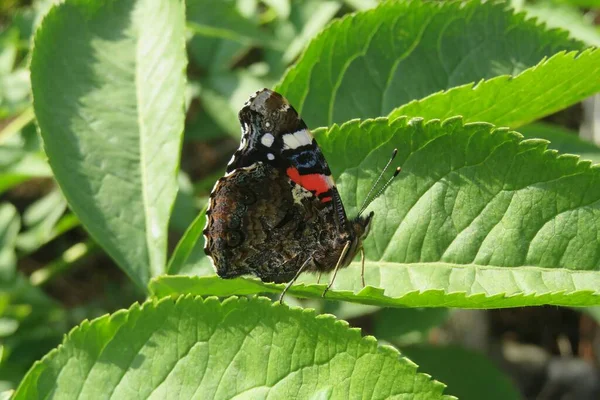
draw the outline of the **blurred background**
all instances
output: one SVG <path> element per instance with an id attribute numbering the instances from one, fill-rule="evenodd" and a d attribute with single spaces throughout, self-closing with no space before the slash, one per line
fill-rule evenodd
<path id="1" fill-rule="evenodd" d="M 54 1 L 0 0 L 0 391 L 15 387 L 33 362 L 60 343 L 63 335 L 84 319 L 91 319 L 142 300 L 144 296 L 88 236 L 58 190 L 43 153 L 31 104 L 28 66 L 30 42 L 35 29 Z M 309 307 L 339 316 L 385 343 L 392 344 L 436 378 L 451 386 L 449 392 L 465 399 L 600 399 L 600 328 L 600 309 L 572 309 L 549 306 L 498 310 L 384 309 L 368 306 L 312 300 L 295 300 L 290 297 L 288 304 Z M 354 11 L 376 6 L 376 0 L 230 0 L 226 29 L 209 28 L 209 21 L 225 17 L 193 0 L 187 3 L 188 59 L 187 114 L 180 175 L 180 189 L 170 227 L 171 249 L 197 214 L 239 142 L 237 111 L 250 94 L 262 87 L 272 87 L 307 44 L 332 19 Z M 600 45 L 600 1 L 593 0 L 512 1 L 512 6 L 546 22 L 550 27 L 561 27 L 589 45 Z M 568 133 L 588 141 L 576 150 L 600 163 L 600 122 L 600 101 L 598 96 L 545 119 L 546 135 L 552 141 L 552 132 Z M 540 132 L 537 127 L 523 127 L 522 132 Z"/>

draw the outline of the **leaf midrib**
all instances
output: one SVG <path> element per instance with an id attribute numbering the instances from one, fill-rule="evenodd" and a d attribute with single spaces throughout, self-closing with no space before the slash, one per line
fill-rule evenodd
<path id="1" fill-rule="evenodd" d="M 138 33 L 135 45 L 136 52 L 135 61 L 135 67 L 134 71 L 135 77 L 136 111 L 136 117 L 138 122 L 140 134 L 139 139 L 140 163 L 140 173 L 142 188 L 142 200 L 144 216 L 145 230 L 144 235 L 146 239 L 147 250 L 146 253 L 148 260 L 150 272 L 150 277 L 152 277 L 155 268 L 152 254 L 151 221 L 149 221 L 150 215 L 149 201 L 147 192 L 148 184 L 148 179 L 146 173 L 146 155 L 144 147 L 144 138 L 147 132 L 141 110 L 142 98 L 140 80 L 141 73 L 139 69 L 141 64 L 140 47 L 140 42 L 142 35 L 141 28 Z"/>

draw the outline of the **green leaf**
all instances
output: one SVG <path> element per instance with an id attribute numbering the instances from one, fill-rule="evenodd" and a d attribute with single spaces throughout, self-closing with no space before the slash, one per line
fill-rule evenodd
<path id="1" fill-rule="evenodd" d="M 8 29 L 4 28 L 2 32 L 0 32 L 0 76 L 8 74 L 12 71 L 15 65 L 18 50 L 19 32 L 17 28 L 11 25 Z"/>
<path id="2" fill-rule="evenodd" d="M 442 395 L 443 385 L 416 371 L 418 367 L 389 347 L 379 347 L 373 337 L 362 338 L 358 330 L 348 328 L 347 324 L 330 316 L 316 316 L 314 311 L 273 304 L 266 298 L 243 299 L 231 298 L 221 303 L 215 298 L 204 299 L 189 297 L 152 301 L 83 324 L 70 333 L 63 344 L 34 365 L 17 390 L 14 399 L 35 399 L 49 396 L 69 398 L 164 398 L 176 394 L 182 398 L 200 397 L 215 399 L 248 398 L 288 398 L 292 392 L 295 398 L 326 398 L 330 399 L 411 397 L 431 399 L 448 398 Z"/>
<path id="3" fill-rule="evenodd" d="M 8 281 L 12 279 L 15 273 L 17 260 L 15 251 L 17 236 L 20 229 L 21 223 L 19 215 L 15 207 L 9 203 L 2 203 L 0 206 L 0 282 Z"/>
<path id="4" fill-rule="evenodd" d="M 383 308 L 374 315 L 374 334 L 380 340 L 385 340 L 392 343 L 397 346 L 402 346 L 409 344 L 426 342 L 430 330 L 440 325 L 447 320 L 450 314 L 449 309 L 445 308 Z"/>
<path id="5" fill-rule="evenodd" d="M 289 66 L 300 54 L 306 46 L 331 20 L 340 10 L 342 5 L 339 0 L 315 0 L 293 1 L 286 0 L 287 5 L 280 10 L 279 15 L 266 25 L 277 42 L 277 48 L 265 48 L 263 52 L 264 62 L 268 69 L 268 76 L 274 80 L 279 80 Z"/>
<path id="6" fill-rule="evenodd" d="M 235 1 L 227 0 L 218 1 L 196 0 L 186 0 L 188 25 L 195 34 L 203 36 L 219 38 L 231 40 L 247 45 L 267 43 L 270 41 L 268 36 L 259 29 L 258 24 L 240 14 Z"/>
<path id="7" fill-rule="evenodd" d="M 23 111 L 29 106 L 30 102 L 29 96 L 30 90 L 29 74 L 26 68 L 19 68 L 7 74 L 0 74 L 0 119 Z"/>
<path id="8" fill-rule="evenodd" d="M 595 26 L 593 15 L 586 15 L 576 7 L 570 4 L 560 4 L 561 2 L 545 0 L 546 1 L 529 2 L 524 5 L 524 9 L 529 16 L 535 17 L 542 21 L 550 28 L 559 28 L 568 30 L 571 36 L 575 38 L 583 41 L 590 45 L 596 46 L 600 46 L 600 33 Z M 595 6 L 599 7 L 600 3 Z"/>
<path id="9" fill-rule="evenodd" d="M 396 162 L 404 168 L 385 193 L 370 206 L 375 213 L 371 231 L 364 245 L 367 261 L 365 271 L 367 288 L 361 289 L 359 261 L 339 273 L 328 298 L 380 305 L 400 306 L 492 308 L 543 304 L 586 305 L 600 304 L 600 247 L 597 232 L 600 227 L 600 214 L 597 205 L 600 200 L 600 169 L 571 155 L 558 156 L 557 151 L 547 150 L 548 142 L 543 140 L 524 140 L 520 134 L 483 123 L 463 124 L 459 117 L 443 122 L 401 118 L 391 121 L 381 118 L 376 120 L 354 121 L 315 133 L 328 160 L 349 216 L 353 216 L 395 147 L 398 151 Z M 196 278 L 160 277 L 151 284 L 155 294 L 185 293 L 223 295 L 279 291 L 283 285 L 264 284 L 254 279 L 222 280 L 215 277 Z M 320 297 L 325 285 L 315 285 L 316 276 L 304 273 L 289 293 L 306 297 Z"/>
<path id="10" fill-rule="evenodd" d="M 29 206 L 23 215 L 23 221 L 27 230 L 20 233 L 17 239 L 17 247 L 24 252 L 31 253 L 56 236 L 55 231 L 55 227 L 68 207 L 65 198 L 59 190 L 55 189 Z"/>
<path id="11" fill-rule="evenodd" d="M 239 138 L 240 132 L 240 127 L 237 115 L 239 110 L 247 99 L 249 94 L 254 92 L 267 86 L 263 81 L 245 72 L 238 73 L 226 73 L 212 74 L 202 81 L 202 89 L 201 96 L 203 100 L 203 107 L 216 123 L 222 129 L 235 138 Z"/>
<path id="12" fill-rule="evenodd" d="M 18 184 L 32 178 L 48 178 L 52 176 L 52 172 L 41 149 L 36 131 L 28 116 L 24 118 L 18 117 L 5 127 L 0 133 L 0 194 Z M 30 114 L 33 119 L 33 111 L 24 113 Z"/>
<path id="13" fill-rule="evenodd" d="M 394 118 L 405 115 L 422 117 L 427 119 L 436 118 L 444 119 L 456 115 L 462 115 L 466 122 L 484 121 L 504 126 L 518 127 L 564 108 L 600 91 L 600 80 L 589 79 L 600 74 L 600 50 L 587 50 L 581 53 L 559 53 L 514 77 L 510 76 L 501 76 L 475 84 L 469 84 L 453 88 L 410 103 L 400 107 L 392 112 L 389 117 Z"/>
<path id="14" fill-rule="evenodd" d="M 522 398 L 518 391 L 507 377 L 485 356 L 469 350 L 457 347 L 443 347 L 420 346 L 403 348 L 402 351 L 425 370 L 444 381 L 448 386 L 446 391 L 462 400 L 477 400 L 481 399 L 492 400 L 517 400 Z"/>
<path id="15" fill-rule="evenodd" d="M 249 50 L 249 45 L 244 45 L 238 42 L 217 37 L 209 37 L 198 34 L 191 38 L 187 45 L 190 55 L 190 59 L 200 68 L 208 70 L 208 72 L 219 72 L 229 70 L 234 62 L 245 54 Z"/>
<path id="16" fill-rule="evenodd" d="M 575 154 L 579 155 L 582 160 L 590 160 L 596 163 L 600 163 L 600 148 L 591 143 L 579 138 L 576 132 L 571 131 L 562 127 L 541 122 L 527 125 L 519 128 L 519 132 L 526 138 L 540 138 L 550 141 L 549 148 L 555 149 L 563 153 Z"/>
<path id="17" fill-rule="evenodd" d="M 33 363 L 51 349 L 59 344 L 70 323 L 67 322 L 66 314 L 63 309 L 38 288 L 32 286 L 26 278 L 17 272 L 9 281 L 0 280 L 0 318 L 7 318 L 19 323 L 18 329 L 14 334 L 2 339 L 2 357 L 0 357 L 0 388 L 15 388 Z"/>
<path id="18" fill-rule="evenodd" d="M 202 232 L 206 224 L 206 206 L 188 228 L 180 240 L 169 262 L 168 269 L 168 274 L 192 274 L 203 275 L 212 273 L 214 270 L 210 261 L 204 254 L 204 237 Z"/>
<path id="19" fill-rule="evenodd" d="M 159 275 L 165 270 L 168 219 L 177 192 L 177 174 L 183 124 L 185 70 L 184 33 L 184 7 L 181 1 L 160 0 L 139 0 L 99 2 L 81 0 L 67 2 L 53 7 L 36 33 L 31 68 L 35 111 L 44 141 L 45 150 L 56 178 L 72 209 L 92 236 L 140 287 L 144 287 L 151 276 Z"/>
<path id="20" fill-rule="evenodd" d="M 287 65 L 298 57 L 304 48 L 329 22 L 341 8 L 341 3 L 338 1 L 306 0 L 304 2 L 292 2 L 290 20 L 279 20 L 279 27 L 276 33 L 284 33 L 280 35 L 281 46 L 286 49 L 282 57 L 282 61 Z"/>
<path id="21" fill-rule="evenodd" d="M 333 23 L 312 41 L 295 66 L 289 70 L 276 90 L 285 95 L 311 127 L 326 126 L 351 119 L 384 116 L 399 106 L 439 91 L 501 75 L 514 75 L 538 63 L 543 58 L 562 50 L 582 50 L 583 44 L 567 39 L 566 32 L 545 29 L 532 20 L 525 20 L 524 14 L 515 14 L 502 3 L 486 2 L 433 2 L 407 1 L 403 2 L 385 2 L 377 8 L 345 17 Z"/>
<path id="22" fill-rule="evenodd" d="M 590 8 L 600 8 L 600 0 L 556 0 L 556 3 L 563 3 L 573 5 L 571 6 L 576 6 Z"/>
<path id="23" fill-rule="evenodd" d="M 198 208 L 194 196 L 194 187 L 188 175 L 180 170 L 178 177 L 178 192 L 171 216 L 170 221 L 170 229 L 179 233 L 185 232 L 190 224 L 195 218 L 198 212 Z"/>
<path id="24" fill-rule="evenodd" d="M 20 41 L 20 28 L 11 22 L 7 24 L 5 20 L 2 29 L 0 32 L 0 119 L 10 117 L 23 110 L 28 106 L 30 89 L 28 71 L 23 66 L 23 62 L 17 63 L 21 57 L 19 53 Z"/>

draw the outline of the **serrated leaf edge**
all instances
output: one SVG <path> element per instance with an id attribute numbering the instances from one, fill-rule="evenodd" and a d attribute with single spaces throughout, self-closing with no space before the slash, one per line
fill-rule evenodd
<path id="1" fill-rule="evenodd" d="M 221 301 L 215 296 L 206 297 L 190 294 L 183 294 L 175 298 L 168 296 L 161 298 L 152 297 L 143 303 L 137 302 L 131 305 L 129 309 L 121 309 L 112 314 L 107 314 L 92 320 L 85 319 L 77 326 L 71 329 L 63 338 L 63 342 L 53 349 L 42 358 L 34 363 L 21 382 L 25 382 L 30 373 L 58 355 L 71 340 L 98 325 L 106 323 L 110 324 L 119 318 L 123 318 L 115 333 L 128 322 L 131 315 L 157 310 L 165 303 L 173 302 L 175 307 L 183 301 L 199 302 L 203 304 L 216 303 L 222 308 L 232 303 L 247 304 L 255 303 L 259 306 L 265 306 L 270 305 L 270 309 L 286 309 L 293 314 L 301 315 L 323 321 L 323 323 L 328 324 L 332 327 L 345 330 L 351 339 L 376 347 L 376 351 L 385 356 L 397 358 L 397 362 L 405 363 L 411 367 L 415 367 L 415 377 L 419 375 L 424 376 L 435 386 L 441 386 L 442 390 L 448 386 L 434 379 L 430 375 L 423 372 L 418 372 L 418 365 L 404 356 L 395 348 L 388 345 L 380 345 L 374 336 L 361 336 L 362 329 L 358 328 L 352 328 L 347 321 L 338 319 L 332 314 L 317 314 L 315 309 L 296 306 L 291 307 L 277 302 L 272 302 L 269 298 L 262 296 L 241 297 L 235 296 L 230 296 Z M 114 339 L 110 338 L 103 345 L 102 350 Z M 455 399 L 455 396 L 443 395 L 446 400 Z M 14 393 L 18 394 L 21 389 L 21 384 Z M 101 354 L 103 350 L 98 352 Z"/>

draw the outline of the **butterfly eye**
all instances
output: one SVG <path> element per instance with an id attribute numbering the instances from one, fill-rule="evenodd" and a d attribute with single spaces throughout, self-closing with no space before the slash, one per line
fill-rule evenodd
<path id="1" fill-rule="evenodd" d="M 244 239 L 242 233 L 236 230 L 232 230 L 227 232 L 227 244 L 228 246 L 233 248 L 238 246 L 242 243 Z"/>

